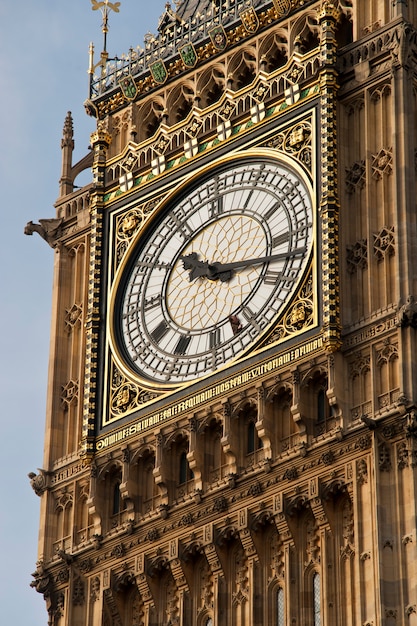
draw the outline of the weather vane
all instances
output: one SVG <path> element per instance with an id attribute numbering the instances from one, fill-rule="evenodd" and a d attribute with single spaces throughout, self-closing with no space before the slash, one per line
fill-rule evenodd
<path id="1" fill-rule="evenodd" d="M 90 43 L 89 50 L 89 70 L 88 70 L 90 77 L 90 96 L 91 94 L 91 86 L 94 73 L 97 67 L 100 66 L 103 74 L 108 60 L 107 43 L 107 34 L 109 29 L 108 24 L 108 17 L 110 9 L 118 14 L 119 10 L 120 2 L 111 2 L 108 0 L 91 0 L 92 8 L 93 11 L 100 10 L 102 15 L 102 30 L 104 38 L 103 49 L 101 53 L 99 62 L 95 64 L 94 61 L 94 47 L 93 43 Z"/>
<path id="2" fill-rule="evenodd" d="M 118 14 L 119 10 L 120 2 L 111 2 L 108 0 L 100 0 L 102 1 L 95 0 L 91 0 L 92 6 L 93 11 L 97 10 L 101 10 L 103 20 L 102 25 L 102 30 L 104 38 L 103 52 L 106 53 L 107 42 L 108 24 L 108 19 L 109 11 L 112 10 Z"/>

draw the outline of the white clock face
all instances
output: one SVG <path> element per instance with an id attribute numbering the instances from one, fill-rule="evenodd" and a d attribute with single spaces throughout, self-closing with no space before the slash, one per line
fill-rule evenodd
<path id="1" fill-rule="evenodd" d="M 305 180 L 286 164 L 264 160 L 252 161 L 236 162 L 207 176 L 188 188 L 180 199 L 167 204 L 141 236 L 130 259 L 125 279 L 121 281 L 116 300 L 116 332 L 124 361 L 144 379 L 166 385 L 177 385 L 203 376 L 236 359 L 254 346 L 278 316 L 296 288 L 307 264 L 312 244 L 313 218 L 311 195 Z"/>

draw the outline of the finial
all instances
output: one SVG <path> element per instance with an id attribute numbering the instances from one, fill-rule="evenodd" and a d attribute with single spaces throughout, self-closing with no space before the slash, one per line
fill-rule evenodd
<path id="1" fill-rule="evenodd" d="M 92 6 L 92 10 L 101 10 L 103 20 L 102 25 L 102 30 L 104 37 L 103 51 L 102 55 L 107 53 L 107 44 L 108 22 L 108 18 L 109 10 L 112 10 L 117 13 L 119 10 L 120 2 L 111 2 L 108 0 L 100 0 L 102 1 L 95 0 L 91 0 Z"/>
<path id="2" fill-rule="evenodd" d="M 69 111 L 66 116 L 63 129 L 63 136 L 61 142 L 61 149 L 68 146 L 74 149 L 73 130 L 73 121 L 71 112 Z"/>

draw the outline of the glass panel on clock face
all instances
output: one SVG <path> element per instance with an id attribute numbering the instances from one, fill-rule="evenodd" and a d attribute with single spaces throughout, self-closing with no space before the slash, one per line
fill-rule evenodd
<path id="1" fill-rule="evenodd" d="M 119 334 L 125 359 L 138 374 L 148 380 L 174 385 L 200 377 L 237 358 L 255 344 L 274 321 L 293 293 L 303 273 L 310 254 L 313 219 L 310 193 L 303 179 L 286 165 L 270 161 L 240 161 L 226 169 L 220 170 L 191 187 L 180 199 L 171 203 L 159 214 L 138 243 L 119 300 Z"/>

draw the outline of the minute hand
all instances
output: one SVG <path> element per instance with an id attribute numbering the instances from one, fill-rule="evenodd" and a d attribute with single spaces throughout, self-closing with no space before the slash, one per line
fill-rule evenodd
<path id="1" fill-rule="evenodd" d="M 208 264 L 208 277 L 214 280 L 218 279 L 222 280 L 221 274 L 250 266 L 274 261 L 283 260 L 296 256 L 303 255 L 306 251 L 306 247 L 302 247 L 300 248 L 296 248 L 290 251 L 283 253 L 279 253 L 272 255 L 227 263 L 215 262 Z"/>

